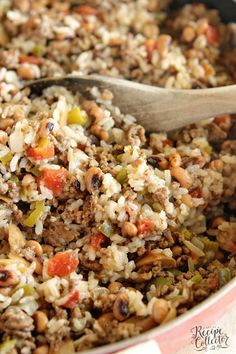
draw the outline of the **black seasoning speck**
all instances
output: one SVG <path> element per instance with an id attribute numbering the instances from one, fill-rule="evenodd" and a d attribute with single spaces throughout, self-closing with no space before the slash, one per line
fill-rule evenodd
<path id="1" fill-rule="evenodd" d="M 81 190 L 80 191 L 81 185 L 80 183 L 77 179 L 74 183 L 74 186 L 77 192 L 80 192 Z"/>
<path id="2" fill-rule="evenodd" d="M 9 273 L 9 272 L 5 270 L 1 270 L 3 271 L 0 271 L 0 281 L 6 281 L 8 279 Z"/>
<path id="3" fill-rule="evenodd" d="M 91 184 L 93 189 L 96 190 L 100 188 L 102 184 L 102 179 L 100 175 L 95 175 L 92 177 Z"/>
<path id="4" fill-rule="evenodd" d="M 128 303 L 124 301 L 121 301 L 120 306 L 120 310 L 121 314 L 125 317 L 128 317 L 129 316 L 129 312 Z"/>
<path id="5" fill-rule="evenodd" d="M 54 128 L 54 123 L 50 122 L 48 122 L 47 127 L 47 129 L 51 132 Z"/>
<path id="6" fill-rule="evenodd" d="M 147 163 L 153 167 L 156 168 L 158 167 L 159 160 L 157 156 L 152 156 L 147 159 Z"/>

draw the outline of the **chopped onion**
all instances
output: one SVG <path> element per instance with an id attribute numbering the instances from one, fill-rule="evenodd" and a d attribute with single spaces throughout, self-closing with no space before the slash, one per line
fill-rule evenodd
<path id="1" fill-rule="evenodd" d="M 197 247 L 192 243 L 189 241 L 185 240 L 183 241 L 186 247 L 196 255 L 199 257 L 201 257 L 205 255 L 203 251 L 199 248 Z"/>

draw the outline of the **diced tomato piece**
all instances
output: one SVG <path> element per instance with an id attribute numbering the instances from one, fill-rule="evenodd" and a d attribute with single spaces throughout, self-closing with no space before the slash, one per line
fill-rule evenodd
<path id="1" fill-rule="evenodd" d="M 214 120 L 215 124 L 216 124 L 221 128 L 224 130 L 228 131 L 229 127 L 230 129 L 231 123 L 231 116 L 229 115 L 221 115 L 223 116 L 216 117 Z"/>
<path id="2" fill-rule="evenodd" d="M 202 198 L 203 196 L 201 189 L 199 187 L 195 188 L 188 193 L 190 194 L 192 198 Z"/>
<path id="3" fill-rule="evenodd" d="M 97 16 L 101 13 L 98 10 L 90 6 L 85 5 L 81 5 L 76 8 L 76 11 L 78 14 L 87 15 Z"/>
<path id="4" fill-rule="evenodd" d="M 195 262 L 198 262 L 199 258 L 199 256 L 192 252 L 190 252 L 192 260 Z"/>
<path id="5" fill-rule="evenodd" d="M 213 290 L 218 289 L 220 284 L 220 281 L 218 275 L 216 275 L 208 280 L 211 280 L 207 282 L 208 289 L 209 288 Z"/>
<path id="6" fill-rule="evenodd" d="M 154 227 L 153 221 L 152 221 L 148 219 L 144 219 L 146 220 L 139 221 L 137 226 L 138 230 L 139 233 L 145 235 L 149 234 L 152 231 Z"/>
<path id="7" fill-rule="evenodd" d="M 43 59 L 41 58 L 40 58 L 33 56 L 20 56 L 19 58 L 19 62 L 22 63 L 27 63 L 31 64 L 40 65 L 43 63 Z"/>
<path id="8" fill-rule="evenodd" d="M 166 139 L 162 141 L 162 143 L 164 147 L 167 146 L 173 146 L 173 141 L 169 139 Z"/>
<path id="9" fill-rule="evenodd" d="M 41 160 L 50 158 L 54 157 L 55 153 L 54 147 L 53 143 L 49 143 L 48 145 L 44 146 L 31 147 L 27 149 L 26 153 L 27 157 L 29 157 L 33 158 L 37 160 Z"/>
<path id="10" fill-rule="evenodd" d="M 93 234 L 91 237 L 90 243 L 91 245 L 95 250 L 99 250 L 104 243 L 107 239 L 107 237 L 100 232 L 96 232 L 98 233 Z"/>
<path id="11" fill-rule="evenodd" d="M 220 39 L 220 35 L 218 29 L 216 27 L 212 26 L 209 25 L 206 32 L 206 36 L 207 40 L 210 45 L 218 44 Z"/>
<path id="12" fill-rule="evenodd" d="M 49 259 L 48 264 L 48 272 L 49 276 L 56 276 L 63 277 L 68 275 L 76 269 L 79 263 L 78 257 L 76 253 L 71 251 L 67 251 L 65 252 L 58 252 L 56 255 Z"/>
<path id="13" fill-rule="evenodd" d="M 47 188 L 51 190 L 52 191 L 54 196 L 59 196 L 63 190 L 63 189 L 65 185 L 68 172 L 65 168 L 61 168 L 56 170 L 54 169 L 44 169 L 38 179 L 38 183 L 39 187 L 42 184 Z"/>
<path id="14" fill-rule="evenodd" d="M 157 41 L 153 39 L 148 39 L 145 44 L 146 51 L 147 53 L 147 57 L 148 61 L 151 61 L 153 52 L 157 47 Z"/>
<path id="15" fill-rule="evenodd" d="M 203 63 L 202 66 L 205 72 L 206 77 L 207 76 L 210 76 L 214 74 L 214 71 L 212 67 L 206 63 Z"/>
<path id="16" fill-rule="evenodd" d="M 79 298 L 79 293 L 77 290 L 75 291 L 70 295 L 68 299 L 62 306 L 65 308 L 71 309 L 75 308 L 78 304 Z"/>

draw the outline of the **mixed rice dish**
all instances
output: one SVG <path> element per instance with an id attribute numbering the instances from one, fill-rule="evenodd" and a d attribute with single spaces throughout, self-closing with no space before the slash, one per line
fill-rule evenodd
<path id="1" fill-rule="evenodd" d="M 187 5 L 176 11 L 169 10 L 169 1 L 153 0 L 101 1 L 15 0 L 1 0 L 0 7 L 0 277 L 0 353 L 46 354 L 78 352 L 131 337 L 174 319 L 205 299 L 222 287 L 235 275 L 236 229 L 235 209 L 236 167 L 236 118 L 228 115 L 212 118 L 171 133 L 155 132 L 148 135 L 132 116 L 123 114 L 112 102 L 114 94 L 107 90 L 100 91 L 95 86 L 86 97 L 79 93 L 73 93 L 64 87 L 54 86 L 45 89 L 40 96 L 31 95 L 29 88 L 23 88 L 28 80 L 74 74 L 98 73 L 169 88 L 191 89 L 232 84 L 236 81 L 236 47 L 235 24 L 223 24 L 217 11 L 208 9 L 202 4 Z"/>

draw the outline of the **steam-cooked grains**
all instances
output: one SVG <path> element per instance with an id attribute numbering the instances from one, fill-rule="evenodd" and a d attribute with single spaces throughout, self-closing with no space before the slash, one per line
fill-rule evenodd
<path id="1" fill-rule="evenodd" d="M 83 2 L 5 0 L 0 2 L 0 193 L 0 320 L 1 350 L 27 354 L 72 353 L 131 337 L 173 319 L 209 296 L 230 280 L 235 274 L 236 231 L 235 208 L 236 166 L 236 119 L 228 115 L 213 118 L 169 134 L 158 132 L 147 134 L 132 116 L 124 115 L 113 103 L 113 93 L 106 89 L 100 91 L 95 87 L 83 98 L 79 92 L 75 94 L 62 87 L 49 87 L 39 97 L 31 96 L 28 88 L 21 90 L 27 80 L 72 73 L 77 74 L 99 73 L 170 88 L 199 88 L 230 84 L 236 81 L 235 59 L 236 55 L 234 25 L 222 24 L 217 11 L 208 9 L 202 4 L 186 5 L 175 13 L 167 8 L 170 1 L 148 0 L 108 0 Z"/>

